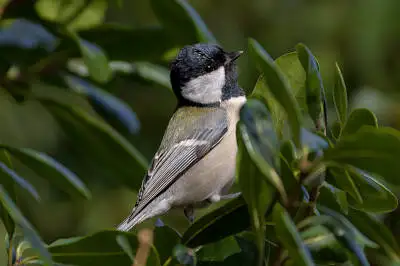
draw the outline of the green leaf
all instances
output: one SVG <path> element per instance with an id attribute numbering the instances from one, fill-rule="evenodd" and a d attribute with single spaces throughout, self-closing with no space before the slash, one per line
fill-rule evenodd
<path id="1" fill-rule="evenodd" d="M 218 241 L 224 238 L 235 234 L 241 232 L 250 226 L 250 221 L 248 211 L 244 200 L 241 196 L 228 202 L 220 207 L 201 217 L 186 230 L 182 238 L 182 243 L 189 247 L 195 247 Z M 236 221 L 233 224 L 232 221 Z"/>
<path id="2" fill-rule="evenodd" d="M 351 209 L 349 211 L 348 217 L 350 220 L 357 228 L 359 230 L 370 239 L 378 244 L 392 260 L 400 261 L 400 247 L 390 230 L 381 222 L 369 215 L 364 212 L 359 211 Z"/>
<path id="3" fill-rule="evenodd" d="M 90 28 L 101 24 L 104 18 L 107 7 L 107 0 L 77 0 L 73 1 L 65 0 L 38 0 L 35 4 L 35 8 L 37 12 L 43 19 L 64 24 L 67 23 L 69 28 L 74 30 L 81 29 Z"/>
<path id="4" fill-rule="evenodd" d="M 45 266 L 52 266 L 53 264 L 51 255 L 46 248 L 40 237 L 32 226 L 28 221 L 22 214 L 18 208 L 4 189 L 2 185 L 0 185 L 0 201 L 2 206 L 9 214 L 15 223 L 16 224 L 21 227 L 24 238 L 28 241 L 44 263 Z"/>
<path id="5" fill-rule="evenodd" d="M 323 150 L 329 147 L 328 143 L 325 139 L 318 135 L 306 129 L 302 128 L 301 131 L 301 142 L 303 147 L 307 147 L 311 152 L 317 152 L 317 154 L 321 155 Z"/>
<path id="6" fill-rule="evenodd" d="M 156 249 L 158 253 L 160 260 L 161 264 L 163 264 L 171 255 L 175 246 L 180 243 L 181 238 L 179 234 L 174 230 L 171 228 L 167 226 L 159 226 L 154 229 L 154 241 L 153 245 Z"/>
<path id="7" fill-rule="evenodd" d="M 186 0 L 151 0 L 152 9 L 162 24 L 170 33 L 172 37 L 184 40 L 188 44 L 195 42 L 204 42 L 217 43 L 216 39 L 208 29 L 206 25 L 202 20 L 198 13 L 194 10 Z"/>
<path id="8" fill-rule="evenodd" d="M 134 234 L 123 232 L 106 230 L 82 237 L 77 237 L 66 239 L 61 239 L 56 241 L 49 245 L 49 250 L 53 256 L 53 260 L 58 263 L 69 264 L 80 266 L 89 266 L 94 265 L 98 266 L 121 265 L 131 265 L 131 259 L 120 246 L 116 240 L 118 236 L 125 238 L 128 242 L 123 245 L 130 243 L 129 244 L 135 254 L 138 247 L 138 242 L 137 238 Z M 160 261 L 154 248 L 152 248 L 148 260 L 148 265 L 160 265 Z"/>
<path id="9" fill-rule="evenodd" d="M 318 199 L 318 203 L 319 203 L 325 206 L 338 212 L 341 212 L 347 214 L 348 210 L 348 204 L 345 192 L 338 189 L 330 185 L 325 182 L 321 188 L 320 187 L 320 191 Z"/>
<path id="10" fill-rule="evenodd" d="M 79 48 L 84 61 L 88 69 L 90 76 L 96 81 L 100 83 L 104 83 L 110 80 L 112 74 L 111 70 L 109 66 L 108 59 L 106 55 L 98 45 L 89 42 L 83 39 L 81 39 L 76 35 L 71 33 L 71 35 L 77 44 Z"/>
<path id="11" fill-rule="evenodd" d="M 332 168 L 328 168 L 327 173 L 326 180 L 330 183 L 334 185 L 336 187 L 346 192 L 357 202 L 361 204 L 363 203 L 363 198 L 355 182 L 351 176 L 350 175 L 348 171 L 342 168 L 334 167 L 330 167 Z"/>
<path id="12" fill-rule="evenodd" d="M 136 115 L 128 105 L 118 98 L 111 94 L 80 78 L 76 76 L 70 75 L 64 75 L 63 77 L 67 85 L 73 90 L 86 96 L 94 110 L 100 115 L 112 126 L 119 131 L 124 131 L 121 129 L 126 129 L 130 134 L 137 133 L 140 127 L 140 124 Z"/>
<path id="13" fill-rule="evenodd" d="M 275 224 L 275 228 L 276 234 L 281 243 L 288 251 L 291 258 L 296 261 L 296 265 L 301 265 L 305 266 L 314 265 L 311 255 L 309 250 L 303 242 L 301 237 L 294 223 L 284 208 L 280 204 L 276 204 L 273 211 L 273 220 Z"/>
<path id="14" fill-rule="evenodd" d="M 95 118 L 78 107 L 69 106 L 47 99 L 41 99 L 40 101 L 52 114 L 62 128 L 72 140 L 75 145 L 92 160 L 96 161 L 101 165 L 113 170 L 113 178 L 117 178 L 123 183 L 134 189 L 138 190 L 141 184 L 143 175 L 147 167 L 147 162 L 140 152 L 133 147 L 130 143 L 117 132 L 108 125 Z"/>
<path id="15" fill-rule="evenodd" d="M 16 184 L 27 192 L 35 199 L 38 201 L 40 200 L 40 197 L 36 189 L 26 180 L 21 177 L 14 171 L 6 166 L 4 163 L 0 162 L 0 184 L 6 189 L 7 193 L 12 194 L 14 193 L 14 190 L 13 185 Z M 7 188 L 11 187 L 12 192 Z"/>
<path id="16" fill-rule="evenodd" d="M 233 236 L 232 236 L 213 243 L 211 243 L 201 247 L 201 249 L 197 252 L 197 256 L 199 260 L 204 261 L 223 261 L 230 256 L 237 253 L 240 253 L 241 251 L 240 247 L 237 242 Z"/>
<path id="17" fill-rule="evenodd" d="M 179 263 L 179 265 L 189 265 L 194 266 L 197 264 L 197 260 L 196 255 L 193 251 L 184 246 L 180 244 L 179 244 L 175 246 L 173 252 L 174 257 Z"/>
<path id="18" fill-rule="evenodd" d="M 88 0 L 90 1 L 85 0 L 85 8 L 79 13 L 74 16 L 72 20 L 69 17 L 68 22 L 68 29 L 75 30 L 89 29 L 102 24 L 104 20 L 107 10 L 108 4 L 106 0 Z"/>
<path id="19" fill-rule="evenodd" d="M 161 60 L 166 52 L 167 52 L 173 48 L 182 46 L 187 43 L 178 39 L 172 38 L 168 31 L 162 28 L 142 28 L 136 29 L 124 26 L 113 24 L 105 24 L 91 29 L 79 31 L 79 35 L 83 39 L 96 44 L 104 50 L 110 60 L 135 61 L 152 61 Z M 69 47 L 69 49 L 75 49 L 69 52 L 70 56 L 79 56 L 79 50 Z M 107 35 L 107 39 L 103 37 Z"/>
<path id="20" fill-rule="evenodd" d="M 360 171 L 356 169 L 350 169 L 349 174 L 353 180 L 361 194 L 363 200 L 361 203 L 354 200 L 350 198 L 349 201 L 350 206 L 356 209 L 361 210 L 368 212 L 383 213 L 392 211 L 396 209 L 398 205 L 398 200 L 395 194 L 388 188 L 378 180 L 372 176 L 364 172 Z"/>
<path id="21" fill-rule="evenodd" d="M 370 246 L 376 247 L 376 244 L 372 242 L 364 236 L 343 216 L 327 208 L 324 208 L 320 206 L 319 209 L 320 210 L 333 218 L 333 223 L 328 222 L 323 225 L 331 231 L 339 242 L 356 256 L 361 265 L 366 266 L 370 265 L 367 259 L 362 247 L 357 242 L 357 240 L 362 241 L 366 244 Z"/>
<path id="22" fill-rule="evenodd" d="M 322 79 L 319 68 L 319 65 L 317 60 L 308 47 L 303 44 L 298 44 L 296 48 L 300 61 L 306 73 L 306 101 L 308 109 L 308 112 L 316 125 L 317 129 L 324 129 L 328 126 L 324 122 L 324 100 L 326 104 L 325 92 Z"/>
<path id="23" fill-rule="evenodd" d="M 281 154 L 280 159 L 280 175 L 282 179 L 282 182 L 286 190 L 290 193 L 290 191 L 299 185 L 298 179 L 296 177 L 293 171 L 292 164 L 295 158 L 295 151 L 293 143 L 289 141 L 286 141 L 282 143 L 280 151 Z"/>
<path id="24" fill-rule="evenodd" d="M 126 254 L 130 259 L 132 264 L 133 262 L 134 264 L 134 256 L 132 248 L 129 242 L 129 241 L 126 236 L 122 235 L 118 235 L 117 234 L 116 241 L 121 248 Z"/>
<path id="25" fill-rule="evenodd" d="M 271 94 L 286 112 L 288 119 L 289 124 L 292 132 L 292 136 L 297 147 L 300 147 L 301 116 L 299 107 L 297 102 L 289 86 L 289 83 L 276 65 L 272 59 L 259 43 L 253 39 L 249 39 L 249 51 L 251 54 L 260 70 L 263 74 L 265 79 L 264 80 Z"/>
<path id="26" fill-rule="evenodd" d="M 267 182 L 274 186 L 279 192 L 283 200 L 286 201 L 287 197 L 283 184 L 275 169 L 279 168 L 279 153 L 280 145 L 272 124 L 270 117 L 270 115 L 264 105 L 259 101 L 255 99 L 249 99 L 240 111 L 240 122 L 238 128 L 244 144 L 245 151 L 250 157 L 253 162 Z M 243 172 L 243 177 L 247 176 L 247 173 Z M 245 177 L 245 181 L 249 180 Z M 257 183 L 256 180 L 252 181 Z"/>
<path id="27" fill-rule="evenodd" d="M 335 84 L 333 92 L 333 98 L 337 115 L 338 119 L 342 125 L 345 123 L 347 119 L 348 106 L 347 91 L 346 85 L 343 78 L 340 68 L 337 62 L 336 61 L 335 68 Z"/>
<path id="28" fill-rule="evenodd" d="M 37 174 L 51 183 L 55 185 L 59 188 L 70 193 L 72 195 L 79 195 L 89 199 L 91 196 L 89 191 L 86 186 L 74 173 L 51 157 L 43 153 L 38 152 L 30 149 L 20 149 L 0 144 L 0 148 L 6 149 L 10 154 L 32 170 Z"/>
<path id="29" fill-rule="evenodd" d="M 165 88 L 170 89 L 172 92 L 172 88 L 170 83 L 169 70 L 165 67 L 158 65 L 153 64 L 146 62 L 135 62 L 137 63 L 133 63 L 133 66 L 134 70 L 132 74 L 137 76 L 146 81 L 155 84 L 160 85 Z"/>
<path id="30" fill-rule="evenodd" d="M 362 129 L 358 130 L 355 134 L 344 136 L 338 141 L 335 147 L 326 150 L 324 156 L 324 161 L 345 165 L 351 165 L 362 170 L 378 175 L 388 182 L 396 185 L 400 185 L 400 180 L 397 175 L 400 171 L 400 165 L 398 162 L 400 159 L 400 134 L 397 130 L 390 128 L 379 128 L 379 129 L 367 126 L 364 126 Z"/>
<path id="31" fill-rule="evenodd" d="M 346 253 L 337 241 L 334 235 L 327 229 L 325 227 L 316 225 L 309 228 L 301 232 L 301 236 L 304 240 L 304 242 L 310 250 L 315 263 L 325 265 L 335 265 L 345 263 L 348 259 Z"/>
<path id="32" fill-rule="evenodd" d="M 355 109 L 355 110 L 351 112 L 344 126 L 342 131 L 341 136 L 343 136 L 356 133 L 358 130 L 364 126 L 371 126 L 377 128 L 378 126 L 377 119 L 375 115 L 370 111 L 367 109 Z"/>

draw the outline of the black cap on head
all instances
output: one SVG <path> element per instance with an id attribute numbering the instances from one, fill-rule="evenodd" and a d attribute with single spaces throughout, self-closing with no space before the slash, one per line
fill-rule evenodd
<path id="1" fill-rule="evenodd" d="M 171 85 L 179 101 L 182 99 L 182 90 L 188 82 L 197 78 L 208 74 L 222 68 L 224 74 L 224 78 L 231 82 L 233 78 L 237 81 L 236 67 L 234 62 L 242 53 L 241 51 L 237 52 L 226 52 L 218 45 L 214 44 L 198 43 L 199 44 L 190 45 L 183 47 L 179 52 L 177 56 L 171 65 L 171 74 L 170 72 Z"/>

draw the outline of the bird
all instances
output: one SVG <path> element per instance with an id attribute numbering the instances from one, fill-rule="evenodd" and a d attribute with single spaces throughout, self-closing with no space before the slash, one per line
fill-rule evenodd
<path id="1" fill-rule="evenodd" d="M 194 209 L 203 208 L 221 200 L 230 199 L 240 196 L 240 192 L 228 194 L 235 180 L 237 147 L 236 134 L 236 126 L 240 117 L 240 110 L 246 101 L 245 91 L 238 85 L 238 74 L 236 61 L 244 51 L 227 52 L 220 45 L 209 43 L 197 43 L 182 47 L 170 65 L 170 82 L 174 93 L 177 99 L 177 106 L 167 126 L 159 147 L 152 160 L 139 190 L 136 203 L 129 216 L 117 226 L 117 230 L 124 231 L 129 231 L 136 225 L 148 219 L 164 214 L 173 208 L 183 209 L 185 215 L 190 222 L 194 222 Z"/>

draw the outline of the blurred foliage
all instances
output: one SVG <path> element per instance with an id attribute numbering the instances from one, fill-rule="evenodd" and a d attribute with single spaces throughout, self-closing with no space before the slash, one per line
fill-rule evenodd
<path id="1" fill-rule="evenodd" d="M 243 192 L 243 197 L 216 204 L 201 212 L 194 224 L 189 225 L 181 213 L 172 212 L 163 217 L 164 225 L 157 224 L 148 258 L 148 265 L 296 265 L 397 265 L 400 260 L 400 210 L 397 206 L 400 187 L 397 168 L 400 155 L 400 115 L 398 103 L 400 25 L 397 14 L 400 4 L 398 0 L 316 1 L 289 0 L 213 1 L 159 0 L 139 1 L 72 0 L 1 0 L 0 43 L 0 215 L 3 222 L 6 241 L 0 259 L 2 265 L 50 264 L 54 262 L 77 265 L 129 265 L 141 245 L 136 233 L 122 233 L 110 230 L 128 214 L 148 163 L 156 149 L 168 120 L 174 109 L 175 99 L 170 90 L 168 67 L 170 61 L 183 45 L 199 42 L 218 42 L 228 50 L 248 49 L 239 63 L 240 83 L 251 99 L 242 110 L 238 131 L 239 155 L 238 182 L 234 185 Z M 151 220 L 138 227 L 153 227 Z"/>

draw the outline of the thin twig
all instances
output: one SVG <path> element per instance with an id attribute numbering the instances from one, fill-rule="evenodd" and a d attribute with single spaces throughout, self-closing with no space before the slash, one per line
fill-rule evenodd
<path id="1" fill-rule="evenodd" d="M 138 234 L 138 238 L 139 246 L 137 251 L 136 254 L 135 260 L 132 266 L 145 266 L 150 252 L 150 249 L 153 243 L 153 231 L 149 229 L 142 229 Z"/>

